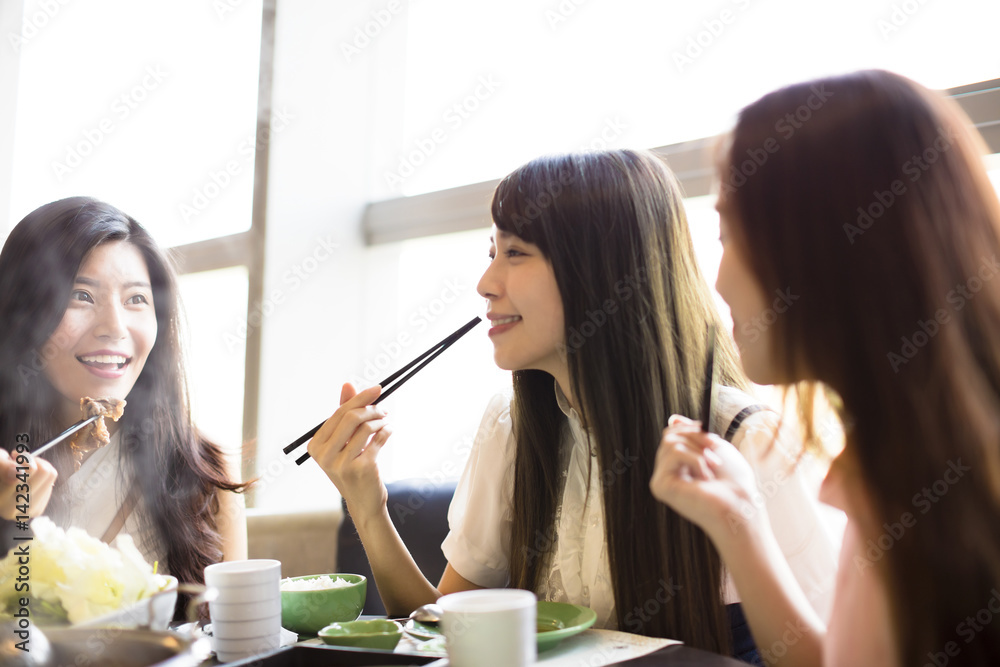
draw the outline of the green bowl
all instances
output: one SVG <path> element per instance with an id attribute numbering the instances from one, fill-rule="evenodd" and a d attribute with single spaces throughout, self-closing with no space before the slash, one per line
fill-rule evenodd
<path id="1" fill-rule="evenodd" d="M 326 575 L 332 579 L 341 578 L 352 583 L 348 586 L 318 590 L 298 591 L 281 590 L 282 627 L 299 634 L 314 635 L 331 623 L 353 621 L 361 615 L 366 597 L 367 587 L 366 577 L 354 574 L 333 573 L 325 575 L 320 574 L 295 577 L 291 581 L 309 580 Z"/>
<path id="2" fill-rule="evenodd" d="M 319 631 L 319 637 L 325 644 L 392 651 L 398 643 L 403 631 L 401 625 L 394 621 L 379 619 L 374 620 L 354 621 L 330 624 Z"/>

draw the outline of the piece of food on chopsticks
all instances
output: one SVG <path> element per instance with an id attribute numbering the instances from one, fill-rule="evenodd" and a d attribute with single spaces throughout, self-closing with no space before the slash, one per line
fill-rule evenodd
<path id="1" fill-rule="evenodd" d="M 20 549 L 30 554 L 30 577 L 23 574 L 25 556 L 15 547 L 0 563 L 0 618 L 10 618 L 22 608 L 20 598 L 30 598 L 29 608 L 34 622 L 41 625 L 83 622 L 129 607 L 166 587 L 170 581 L 164 576 L 156 574 L 137 549 L 131 537 L 125 534 L 119 535 L 111 546 L 75 527 L 63 530 L 46 517 L 38 517 L 31 523 L 34 540 L 21 544 Z"/>
<path id="2" fill-rule="evenodd" d="M 97 399 L 85 397 L 80 400 L 80 405 L 84 418 L 98 416 L 97 420 L 92 427 L 81 432 L 71 441 L 70 446 L 77 464 L 81 463 L 85 455 L 109 443 L 110 435 L 104 420 L 105 416 L 117 422 L 123 414 L 126 401 L 122 399 L 108 398 L 101 398 Z"/>

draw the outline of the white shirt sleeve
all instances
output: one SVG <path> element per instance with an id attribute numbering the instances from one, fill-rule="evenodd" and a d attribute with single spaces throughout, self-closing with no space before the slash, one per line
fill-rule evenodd
<path id="1" fill-rule="evenodd" d="M 757 477 L 759 496 L 754 502 L 763 504 L 778 543 L 794 575 L 813 607 L 824 621 L 829 620 L 832 607 L 843 521 L 841 514 L 819 503 L 818 492 L 807 480 L 806 467 L 811 459 L 807 455 L 798 460 L 799 439 L 793 426 L 787 423 L 779 429 L 780 416 L 770 411 L 760 411 L 748 417 L 733 438 L 733 443 L 749 461 Z"/>
<path id="2" fill-rule="evenodd" d="M 477 585 L 494 588 L 507 586 L 509 578 L 509 552 L 515 447 L 510 416 L 510 395 L 500 394 L 491 399 L 473 443 L 466 467 L 458 483 L 448 514 L 450 531 L 441 547 L 448 562 L 459 575 Z"/>

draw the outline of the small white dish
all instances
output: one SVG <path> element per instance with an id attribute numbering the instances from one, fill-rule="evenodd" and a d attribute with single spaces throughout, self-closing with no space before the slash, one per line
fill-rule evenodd
<path id="1" fill-rule="evenodd" d="M 272 617 L 250 621 L 222 622 L 213 619 L 212 623 L 214 636 L 222 637 L 226 640 L 236 640 L 251 639 L 266 636 L 273 636 L 280 635 L 281 618 L 280 612 Z"/>
<path id="2" fill-rule="evenodd" d="M 282 613 L 281 602 L 280 598 L 256 602 L 233 604 L 218 602 L 209 602 L 210 617 L 220 622 L 251 621 L 268 618 Z"/>
<path id="3" fill-rule="evenodd" d="M 266 583 L 276 580 L 280 582 L 280 561 L 272 559 L 252 559 L 237 561 L 226 561 L 209 565 L 205 569 L 205 585 L 220 588 L 231 586 L 246 586 Z"/>
<path id="4" fill-rule="evenodd" d="M 280 636 L 275 636 L 248 638 L 244 639 L 220 639 L 213 636 L 212 645 L 218 659 L 223 662 L 229 662 L 264 653 L 278 648 L 280 644 Z"/>
<path id="5" fill-rule="evenodd" d="M 225 605 L 256 603 L 278 600 L 280 605 L 280 583 L 276 582 L 239 586 L 214 586 L 219 591 L 215 602 Z"/>

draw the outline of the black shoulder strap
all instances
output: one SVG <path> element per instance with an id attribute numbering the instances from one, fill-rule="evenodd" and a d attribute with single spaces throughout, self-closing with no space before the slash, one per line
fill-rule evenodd
<path id="1" fill-rule="evenodd" d="M 738 413 L 735 416 L 730 423 L 724 435 L 724 440 L 731 441 L 745 419 L 751 415 L 757 412 L 768 409 L 766 405 L 753 404 L 745 407 Z"/>

